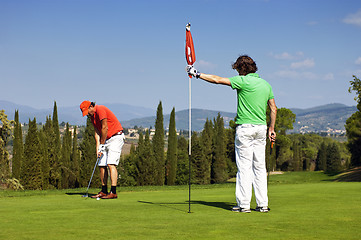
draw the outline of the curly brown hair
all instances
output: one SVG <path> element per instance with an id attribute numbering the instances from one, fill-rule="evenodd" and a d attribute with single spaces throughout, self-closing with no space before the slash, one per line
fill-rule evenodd
<path id="1" fill-rule="evenodd" d="M 250 73 L 255 73 L 258 69 L 253 59 L 247 55 L 243 55 L 239 57 L 238 58 L 232 65 L 232 69 L 234 69 L 238 71 L 239 75 L 244 75 L 244 76 Z"/>

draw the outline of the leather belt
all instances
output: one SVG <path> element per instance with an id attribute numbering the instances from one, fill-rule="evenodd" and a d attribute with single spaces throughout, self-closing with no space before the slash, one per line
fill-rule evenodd
<path id="1" fill-rule="evenodd" d="M 118 135 L 122 135 L 123 134 L 123 130 L 120 131 L 110 137 L 112 137 Z"/>

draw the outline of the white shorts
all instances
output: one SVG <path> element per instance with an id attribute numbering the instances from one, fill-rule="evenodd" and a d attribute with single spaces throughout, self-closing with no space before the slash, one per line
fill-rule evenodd
<path id="1" fill-rule="evenodd" d="M 104 152 L 102 157 L 99 161 L 98 166 L 116 165 L 116 167 L 119 163 L 122 148 L 124 144 L 125 134 L 124 136 L 124 133 L 120 135 L 116 135 L 106 140 L 105 145 L 105 152 Z"/>

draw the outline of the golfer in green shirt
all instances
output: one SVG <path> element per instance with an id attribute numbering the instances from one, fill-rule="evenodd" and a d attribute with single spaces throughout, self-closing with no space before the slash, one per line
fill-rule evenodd
<path id="1" fill-rule="evenodd" d="M 202 79 L 211 83 L 227 85 L 237 91 L 238 104 L 237 108 L 235 146 L 236 163 L 238 167 L 236 185 L 236 196 L 237 206 L 233 207 L 231 211 L 251 213 L 250 205 L 252 194 L 252 185 L 253 187 L 257 204 L 256 211 L 263 212 L 268 212 L 267 175 L 265 159 L 265 151 L 267 132 L 266 114 L 267 104 L 270 108 L 270 125 L 268 129 L 268 136 L 271 141 L 275 141 L 276 135 L 274 128 L 276 119 L 277 108 L 275 102 L 272 87 L 256 73 L 257 69 L 256 63 L 247 54 L 239 57 L 231 67 L 237 71 L 239 75 L 231 78 L 225 78 L 214 75 L 201 73 L 196 70 L 193 66 L 187 66 L 187 73 L 195 77 Z"/>

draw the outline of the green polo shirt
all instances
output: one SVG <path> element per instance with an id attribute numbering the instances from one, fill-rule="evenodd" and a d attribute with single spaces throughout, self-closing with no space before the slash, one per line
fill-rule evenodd
<path id="1" fill-rule="evenodd" d="M 232 89 L 237 89 L 237 96 L 238 100 L 237 113 L 236 124 L 247 124 L 266 125 L 266 114 L 267 104 L 268 100 L 273 99 L 274 95 L 270 84 L 261 78 L 255 73 L 251 73 L 245 76 L 237 76 L 229 78 Z"/>

